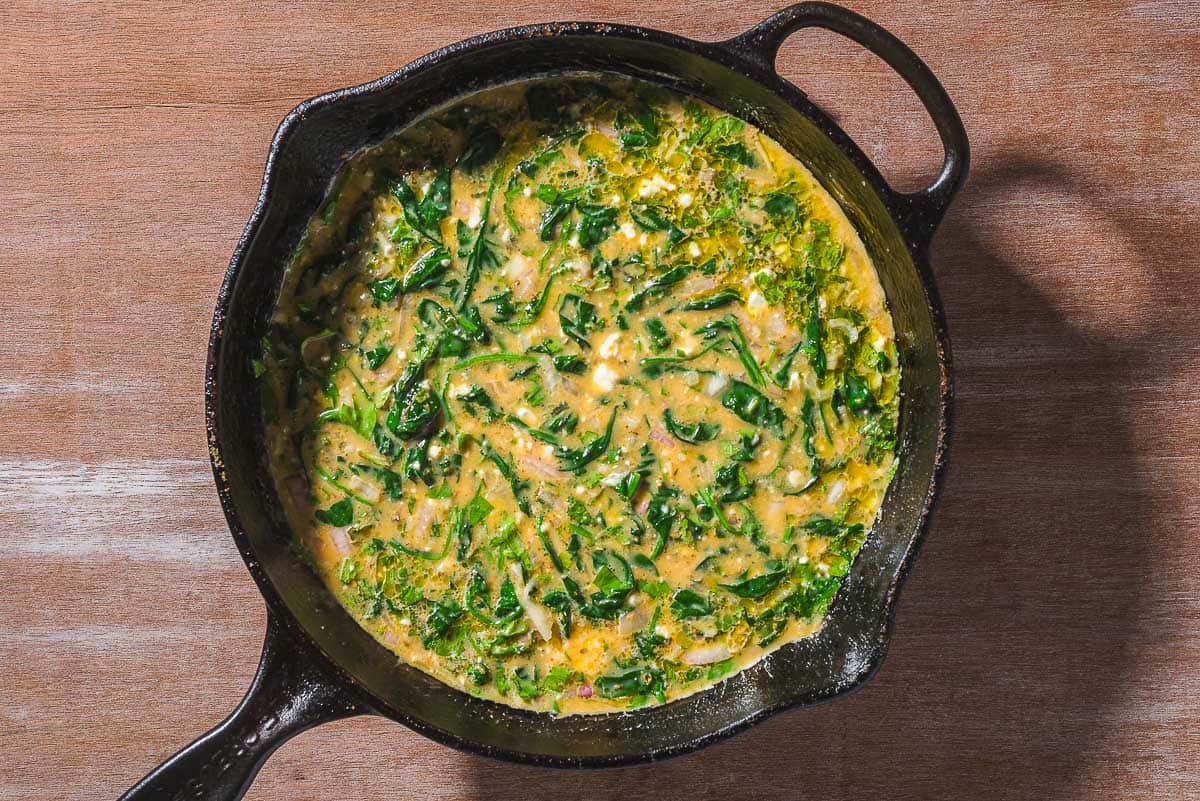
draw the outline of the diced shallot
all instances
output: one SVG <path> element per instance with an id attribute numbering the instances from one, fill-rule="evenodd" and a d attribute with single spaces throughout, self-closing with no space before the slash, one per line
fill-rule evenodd
<path id="1" fill-rule="evenodd" d="M 529 598 L 530 587 L 525 583 L 519 563 L 514 563 L 510 567 L 510 574 L 517 592 L 518 601 L 528 617 L 533 627 L 544 641 L 549 641 L 553 635 L 553 619 L 547 608 Z"/>
<path id="2" fill-rule="evenodd" d="M 683 656 L 683 661 L 688 664 L 693 665 L 705 665 L 723 661 L 731 656 L 729 649 L 724 645 L 713 645 L 693 649 L 687 652 Z"/>
<path id="3" fill-rule="evenodd" d="M 435 511 L 432 502 L 426 501 L 420 504 L 416 513 L 412 519 L 413 527 L 412 532 L 418 540 L 427 534 L 431 526 Z"/>
<path id="4" fill-rule="evenodd" d="M 308 509 L 310 506 L 309 494 L 310 490 L 309 485 L 304 476 L 298 474 L 290 476 L 285 479 L 285 485 L 289 495 L 293 503 L 297 509 L 302 511 Z"/>
<path id="5" fill-rule="evenodd" d="M 710 397 L 714 397 L 720 394 L 727 385 L 729 380 L 728 376 L 722 373 L 714 373 L 708 377 L 704 387 L 704 393 Z"/>
<path id="6" fill-rule="evenodd" d="M 546 390 L 550 393 L 557 394 L 562 387 L 563 381 L 560 374 L 555 368 L 552 359 L 547 355 L 542 354 L 538 356 L 538 361 Z"/>
<path id="7" fill-rule="evenodd" d="M 831 328 L 843 331 L 849 343 L 856 343 L 859 337 L 859 332 L 857 327 L 849 321 L 841 318 L 834 318 L 827 321 L 827 325 Z"/>
<path id="8" fill-rule="evenodd" d="M 351 551 L 351 542 L 348 533 L 348 527 L 331 528 L 328 534 L 330 543 L 334 548 L 338 555 L 344 557 L 349 555 Z"/>
<path id="9" fill-rule="evenodd" d="M 352 474 L 343 479 L 346 486 L 370 502 L 377 502 L 380 497 L 380 491 L 377 485 L 364 479 L 357 475 Z"/>
<path id="10" fill-rule="evenodd" d="M 526 472 L 545 479 L 563 479 L 568 478 L 569 474 L 556 468 L 555 466 L 539 457 L 526 453 L 518 456 L 519 464 Z"/>
<path id="11" fill-rule="evenodd" d="M 621 636 L 628 636 L 642 629 L 649 620 L 651 612 L 648 604 L 644 604 L 637 607 L 631 611 L 620 617 L 617 623 L 617 633 Z"/>
<path id="12" fill-rule="evenodd" d="M 840 500 L 844 493 L 846 488 L 846 480 L 840 479 L 830 486 L 826 500 L 831 505 L 835 504 Z"/>
<path id="13" fill-rule="evenodd" d="M 665 432 L 656 428 L 652 428 L 649 434 L 650 438 L 662 445 L 664 448 L 671 449 L 678 447 L 673 438 Z"/>
<path id="14" fill-rule="evenodd" d="M 789 327 L 785 317 L 781 312 L 775 311 L 768 316 L 765 322 L 765 330 L 774 338 L 781 337 L 788 333 Z"/>

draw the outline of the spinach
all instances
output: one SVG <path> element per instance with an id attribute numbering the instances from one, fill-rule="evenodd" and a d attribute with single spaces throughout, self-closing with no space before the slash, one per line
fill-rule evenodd
<path id="1" fill-rule="evenodd" d="M 428 438 L 416 442 L 407 452 L 403 467 L 403 477 L 411 481 L 423 481 L 428 487 L 433 485 L 433 471 L 428 454 Z"/>
<path id="2" fill-rule="evenodd" d="M 568 685 L 582 680 L 582 674 L 561 665 L 556 665 L 549 670 L 542 682 L 542 689 L 554 692 L 562 692 Z"/>
<path id="3" fill-rule="evenodd" d="M 373 348 L 367 351 L 363 354 L 367 364 L 371 370 L 378 370 L 393 351 L 392 347 L 384 343 L 380 343 Z"/>
<path id="4" fill-rule="evenodd" d="M 878 412 L 878 406 L 866 381 L 860 376 L 854 373 L 847 372 L 843 378 L 842 394 L 847 406 L 860 417 L 872 415 Z"/>
<path id="5" fill-rule="evenodd" d="M 674 503 L 678 497 L 680 491 L 663 483 L 652 495 L 647 510 L 647 520 L 656 533 L 656 541 L 651 554 L 651 559 L 656 559 L 664 551 L 668 536 L 673 526 L 680 513 Z"/>
<path id="6" fill-rule="evenodd" d="M 368 283 L 368 289 L 374 299 L 379 302 L 386 302 L 392 300 L 396 295 L 400 286 L 400 279 L 395 277 L 391 276 L 375 280 Z"/>
<path id="7" fill-rule="evenodd" d="M 789 195 L 781 192 L 776 192 L 768 195 L 765 200 L 763 208 L 767 213 L 773 217 L 782 218 L 794 218 L 798 215 L 799 207 L 795 199 Z"/>
<path id="8" fill-rule="evenodd" d="M 626 302 L 625 308 L 630 311 L 638 311 L 644 307 L 647 298 L 665 294 L 671 287 L 680 283 L 695 269 L 693 265 L 679 265 L 668 270 L 645 284 L 642 289 L 636 291 Z"/>
<path id="9" fill-rule="evenodd" d="M 531 364 L 536 362 L 536 357 L 528 354 L 501 352 L 479 354 L 457 362 L 450 366 L 449 371 L 457 372 L 475 367 L 480 365 L 500 363 L 507 364 L 513 364 L 520 363 Z"/>
<path id="10" fill-rule="evenodd" d="M 755 460 L 755 451 L 760 444 L 762 439 L 757 431 L 741 432 L 736 443 L 726 443 L 722 449 L 723 453 L 733 461 L 748 462 Z"/>
<path id="11" fill-rule="evenodd" d="M 828 224 L 818 220 L 812 220 L 810 224 L 812 239 L 804 248 L 805 259 L 811 265 L 819 270 L 830 272 L 837 268 L 844 256 L 844 249 L 842 245 L 832 238 Z"/>
<path id="12" fill-rule="evenodd" d="M 714 488 L 721 493 L 717 497 L 721 503 L 730 503 L 746 499 L 755 493 L 755 484 L 748 479 L 741 463 L 732 462 L 717 470 L 714 477 Z"/>
<path id="13" fill-rule="evenodd" d="M 719 584 L 720 587 L 739 597 L 747 599 L 760 599 L 768 594 L 779 585 L 788 574 L 787 567 L 779 566 L 774 569 L 752 578 L 746 578 L 739 581 L 727 584 Z"/>
<path id="14" fill-rule="evenodd" d="M 637 202 L 629 204 L 629 214 L 634 223 L 647 232 L 667 231 L 674 226 L 665 215 L 666 208 Z"/>
<path id="15" fill-rule="evenodd" d="M 600 323 L 595 305 L 574 294 L 565 294 L 560 302 L 558 311 L 561 329 L 563 333 L 579 343 L 582 347 L 591 348 L 590 344 L 587 339 L 588 334 L 599 327 Z"/>
<path id="16" fill-rule="evenodd" d="M 556 193 L 555 199 L 549 202 L 549 206 L 542 215 L 539 229 L 539 238 L 543 241 L 552 241 L 555 237 L 560 223 L 564 221 L 574 207 L 576 201 L 572 198 L 559 198 Z M 539 193 L 539 197 L 544 196 Z"/>
<path id="17" fill-rule="evenodd" d="M 557 355 L 552 357 L 553 364 L 556 370 L 563 373 L 578 374 L 585 372 L 587 368 L 587 364 L 580 356 L 573 354 L 568 354 L 564 355 Z"/>
<path id="18" fill-rule="evenodd" d="M 560 446 L 556 450 L 561 469 L 567 472 L 581 473 L 586 465 L 602 455 L 607 451 L 611 440 L 617 410 L 614 408 L 603 434 L 595 437 L 578 448 L 571 449 Z"/>
<path id="19" fill-rule="evenodd" d="M 376 448 L 383 457 L 394 461 L 401 453 L 403 446 L 400 440 L 396 438 L 387 430 L 385 426 L 377 424 L 372 433 L 372 441 Z"/>
<path id="20" fill-rule="evenodd" d="M 481 386 L 476 385 L 472 387 L 464 394 L 458 396 L 459 402 L 474 416 L 483 416 L 488 422 L 492 422 L 499 416 L 494 401 Z"/>
<path id="21" fill-rule="evenodd" d="M 595 682 L 596 690 L 602 698 L 635 698 L 649 696 L 663 696 L 665 679 L 663 672 L 653 667 L 632 667 L 618 673 L 598 677 Z"/>
<path id="22" fill-rule="evenodd" d="M 675 418 L 670 409 L 665 409 L 663 415 L 664 424 L 669 433 L 679 439 L 690 444 L 697 444 L 713 440 L 720 432 L 721 428 L 720 424 L 700 421 L 690 424 L 683 423 Z"/>
<path id="23" fill-rule="evenodd" d="M 577 426 L 579 419 L 577 415 L 564 405 L 553 410 L 551 418 L 545 423 L 545 429 L 551 432 L 558 433 L 573 433 Z"/>
<path id="24" fill-rule="evenodd" d="M 873 464 L 878 464 L 886 456 L 894 452 L 897 445 L 897 435 L 894 417 L 888 414 L 881 414 L 868 419 L 859 430 L 863 438 L 864 458 Z"/>
<path id="25" fill-rule="evenodd" d="M 802 342 L 795 345 L 782 356 L 778 365 L 772 374 L 772 378 L 776 385 L 783 389 L 787 389 L 790 384 L 790 373 L 795 357 L 801 350 L 803 344 Z"/>
<path id="26" fill-rule="evenodd" d="M 549 608 L 559 614 L 563 637 L 570 637 L 572 628 L 572 608 L 569 596 L 561 590 L 555 590 L 545 594 L 542 598 L 543 603 Z"/>
<path id="27" fill-rule="evenodd" d="M 332 409 L 328 409 L 320 413 L 317 418 L 317 422 L 337 422 L 349 426 L 365 439 L 371 438 L 376 424 L 378 410 L 374 403 L 367 397 L 360 398 L 356 396 L 352 405 L 343 403 Z"/>
<path id="28" fill-rule="evenodd" d="M 456 306 L 457 311 L 461 313 L 468 307 L 471 295 L 483 269 L 497 267 L 500 263 L 500 259 L 488 237 L 489 233 L 493 227 L 489 220 L 491 207 L 500 174 L 499 168 L 494 171 L 490 181 L 481 210 L 478 232 L 466 260 L 466 270 L 462 285 L 459 290 Z"/>
<path id="29" fill-rule="evenodd" d="M 764 375 L 736 318 L 731 315 L 727 315 L 722 318 L 710 321 L 697 329 L 695 333 L 709 340 L 714 339 L 724 332 L 730 335 L 730 339 L 748 376 L 756 386 L 763 387 L 766 383 Z"/>
<path id="30" fill-rule="evenodd" d="M 646 320 L 644 326 L 650 338 L 652 351 L 658 353 L 670 346 L 672 340 L 660 318 L 654 317 Z"/>
<path id="31" fill-rule="evenodd" d="M 721 404 L 746 422 L 765 428 L 782 437 L 782 429 L 785 418 L 784 412 L 764 395 L 753 387 L 736 379 L 732 379 L 722 396 Z"/>
<path id="32" fill-rule="evenodd" d="M 440 170 L 423 197 L 419 202 L 413 190 L 405 179 L 385 178 L 391 194 L 401 203 L 406 221 L 417 232 L 437 245 L 442 245 L 440 223 L 449 214 L 450 184 L 451 170 L 447 167 Z"/>
<path id="33" fill-rule="evenodd" d="M 383 541 L 384 545 L 388 548 L 411 556 L 430 561 L 439 561 L 445 557 L 449 551 L 453 526 L 447 528 L 441 549 L 437 551 L 426 551 L 408 546 L 394 540 Z M 435 539 L 441 535 L 440 526 L 435 524 L 432 529 L 431 537 Z"/>
<path id="34" fill-rule="evenodd" d="M 431 648 L 435 641 L 445 636 L 449 630 L 463 614 L 463 608 L 455 601 L 451 600 L 444 603 L 433 602 L 433 609 L 427 619 L 425 629 L 422 638 L 423 645 L 427 648 Z"/>
<path id="35" fill-rule="evenodd" d="M 596 204 L 581 204 L 577 206 L 580 216 L 576 229 L 579 246 L 585 249 L 590 248 L 601 243 L 608 238 L 616 224 L 617 214 L 617 209 Z"/>
<path id="36" fill-rule="evenodd" d="M 399 285 L 399 291 L 405 294 L 415 291 L 432 287 L 438 284 L 449 268 L 451 261 L 449 252 L 441 247 L 434 247 L 421 256 L 405 273 Z"/>
<path id="37" fill-rule="evenodd" d="M 460 561 L 464 559 L 471 544 L 472 536 L 472 527 L 478 525 L 484 521 L 494 506 L 482 496 L 482 487 L 479 487 L 472 498 L 462 510 L 455 508 L 454 530 L 458 543 L 457 557 Z"/>
<path id="38" fill-rule="evenodd" d="M 500 454 L 492 448 L 490 444 L 485 441 L 481 443 L 481 451 L 485 458 L 494 463 L 502 475 L 509 484 L 519 509 L 527 515 L 532 516 L 532 508 L 525 494 L 529 486 L 529 482 L 520 479 L 513 465 Z"/>
<path id="39" fill-rule="evenodd" d="M 715 291 L 704 296 L 695 298 L 679 307 L 684 311 L 705 311 L 720 308 L 743 300 L 741 293 L 734 289 L 727 288 Z"/>
<path id="40" fill-rule="evenodd" d="M 394 396 L 393 405 L 387 416 L 387 427 L 397 437 L 405 439 L 428 435 L 437 422 L 441 411 L 441 405 L 437 394 L 425 385 L 418 385 L 399 396 Z"/>
<path id="41" fill-rule="evenodd" d="M 511 288 L 506 288 L 502 291 L 498 291 L 485 299 L 481 302 L 494 304 L 495 308 L 495 312 L 491 319 L 495 322 L 508 322 L 516 313 L 516 308 L 513 302 L 513 296 Z"/>
<path id="42" fill-rule="evenodd" d="M 641 458 L 638 466 L 623 477 L 617 487 L 619 493 L 627 500 L 632 500 L 649 476 L 654 462 L 654 455 L 648 444 L 643 444 L 640 453 Z"/>
<path id="43" fill-rule="evenodd" d="M 486 124 L 479 127 L 473 134 L 468 142 L 466 149 L 459 159 L 458 165 L 462 170 L 473 171 L 483 166 L 495 158 L 503 144 L 503 138 L 495 128 Z"/>
<path id="44" fill-rule="evenodd" d="M 755 158 L 752 152 L 748 150 L 742 142 L 734 142 L 727 144 L 717 145 L 712 149 L 720 155 L 745 167 L 754 167 L 756 162 Z"/>
<path id="45" fill-rule="evenodd" d="M 657 117 L 653 109 L 648 107 L 644 107 L 632 112 L 623 110 L 617 113 L 614 123 L 619 132 L 619 141 L 622 149 L 629 151 L 643 151 L 657 145 L 659 141 L 659 126 Z"/>
<path id="46" fill-rule="evenodd" d="M 818 378 L 823 378 L 826 371 L 827 362 L 822 343 L 822 336 L 820 320 L 820 309 L 818 304 L 814 302 L 811 306 L 811 313 L 805 328 L 804 338 L 801 344 L 801 350 L 807 358 L 814 372 Z"/>
<path id="47" fill-rule="evenodd" d="M 353 505 L 350 498 L 344 498 L 331 505 L 328 509 L 315 511 L 315 516 L 318 521 L 337 528 L 348 526 L 353 521 Z"/>
<path id="48" fill-rule="evenodd" d="M 656 377 L 666 370 L 684 369 L 680 365 L 693 361 L 714 350 L 719 350 L 726 340 L 720 339 L 712 342 L 703 348 L 692 354 L 684 356 L 667 356 L 645 357 L 640 360 L 640 364 L 644 372 L 651 377 Z"/>
<path id="49" fill-rule="evenodd" d="M 691 589 L 685 588 L 675 592 L 671 605 L 671 611 L 677 619 L 682 620 L 699 618 L 712 614 L 714 608 L 710 599 Z"/>
<path id="50" fill-rule="evenodd" d="M 817 409 L 811 395 L 806 397 L 801 410 L 801 419 L 805 428 L 803 443 L 803 451 L 811 459 L 813 479 L 819 477 L 821 470 L 821 465 L 815 447 L 816 419 Z"/>

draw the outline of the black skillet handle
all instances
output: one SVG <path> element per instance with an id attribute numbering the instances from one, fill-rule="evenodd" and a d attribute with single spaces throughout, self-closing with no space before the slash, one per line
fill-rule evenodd
<path id="1" fill-rule="evenodd" d="M 158 767 L 121 797 L 120 801 L 165 801 L 169 799 L 194 799 L 198 801 L 236 801 L 244 796 L 261 765 L 274 750 L 296 734 L 320 723 L 369 711 L 352 700 L 346 689 L 293 643 L 280 624 L 270 615 L 258 671 L 244 699 L 228 718 Z"/>
<path id="2" fill-rule="evenodd" d="M 805 2 L 785 8 L 748 31 L 723 44 L 773 72 L 778 49 L 789 36 L 799 30 L 811 27 L 822 28 L 842 35 L 865 47 L 892 67 L 916 93 L 934 122 L 944 148 L 944 161 L 940 173 L 929 187 L 912 193 L 891 192 L 905 216 L 909 234 L 927 246 L 953 198 L 965 181 L 969 164 L 969 145 L 962 121 L 954 105 L 937 79 L 920 58 L 900 40 L 872 21 L 845 8 L 824 2 Z"/>

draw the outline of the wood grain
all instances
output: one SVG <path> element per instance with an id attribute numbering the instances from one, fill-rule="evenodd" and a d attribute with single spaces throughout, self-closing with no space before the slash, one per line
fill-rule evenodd
<path id="1" fill-rule="evenodd" d="M 961 109 L 974 145 L 974 174 L 939 236 L 934 255 L 955 347 L 959 391 L 952 471 L 937 521 L 900 605 L 893 649 L 876 680 L 851 699 L 783 715 L 708 751 L 655 766 L 587 774 L 518 768 L 451 752 L 382 719 L 351 719 L 304 734 L 273 756 L 252 790 L 251 799 L 425 798 L 430 799 L 624 798 L 1183 799 L 1200 797 L 1200 479 L 1200 350 L 1195 339 L 1200 239 L 1200 32 L 1194 3 L 856 3 L 925 56 Z M 215 290 L 258 189 L 266 147 L 280 118 L 304 97 L 378 76 L 433 48 L 488 29 L 556 17 L 639 23 L 711 40 L 743 29 L 779 6 L 746 1 L 463 4 L 412 2 L 131 3 L 16 0 L 0 10 L 0 195 L 7 222 L 0 231 L 0 522 L 6 587 L 0 621 L 0 799 L 112 798 L 168 754 L 228 712 L 251 679 L 264 622 L 263 606 L 226 533 L 207 470 L 201 398 L 204 347 Z M 832 111 L 899 185 L 916 186 L 938 161 L 934 136 L 917 103 L 881 62 L 832 37 L 811 32 L 786 44 L 779 68 Z"/>

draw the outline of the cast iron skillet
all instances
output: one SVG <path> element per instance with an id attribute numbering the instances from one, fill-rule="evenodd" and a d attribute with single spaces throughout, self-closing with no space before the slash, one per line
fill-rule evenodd
<path id="1" fill-rule="evenodd" d="M 270 147 L 261 195 L 233 257 L 217 301 L 208 355 L 206 386 L 207 424 L 217 489 L 234 539 L 269 608 L 262 663 L 245 699 L 227 719 L 144 778 L 124 799 L 239 799 L 266 757 L 288 738 L 318 723 L 355 714 L 381 713 L 442 743 L 496 758 L 560 767 L 611 766 L 660 759 L 710 744 L 786 708 L 830 699 L 861 686 L 879 666 L 885 651 L 895 598 L 935 504 L 949 431 L 951 397 L 950 354 L 941 307 L 928 264 L 928 246 L 938 224 L 967 173 L 968 145 L 959 115 L 930 70 L 902 43 L 869 20 L 831 4 L 802 3 L 783 10 L 741 35 L 724 42 L 700 42 L 653 30 L 597 23 L 549 23 L 489 33 L 436 51 L 377 81 L 305 101 L 285 118 Z M 845 209 L 875 260 L 894 318 L 903 374 L 898 469 L 880 516 L 818 635 L 784 647 L 761 663 L 702 693 L 659 707 L 611 715 L 555 719 L 469 697 L 400 662 L 353 621 L 295 554 L 265 458 L 259 394 L 250 366 L 266 328 L 288 258 L 334 177 L 352 153 L 377 142 L 426 110 L 473 91 L 516 80 L 580 72 L 627 75 L 690 93 L 759 126 L 804 161 Z M 830 119 L 774 71 L 775 53 L 790 33 L 809 27 L 827 28 L 862 44 L 892 66 L 917 93 L 935 122 L 945 150 L 944 167 L 930 187 L 910 195 L 893 191 L 862 152 Z"/>

